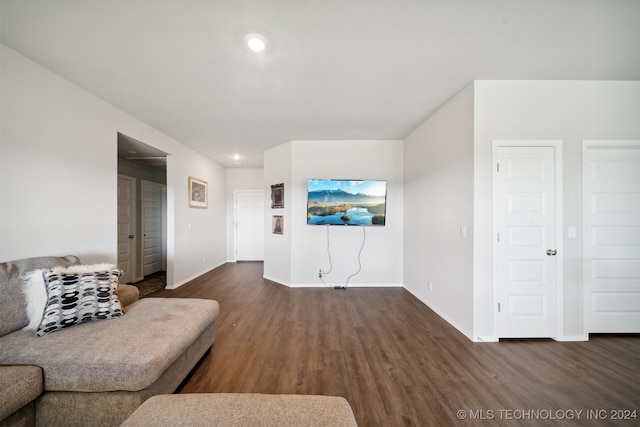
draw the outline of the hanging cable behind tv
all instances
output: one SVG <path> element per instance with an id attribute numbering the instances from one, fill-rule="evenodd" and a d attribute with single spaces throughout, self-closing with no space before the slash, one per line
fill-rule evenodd
<path id="1" fill-rule="evenodd" d="M 330 274 L 333 268 L 330 250 L 330 229 L 328 225 L 327 228 L 327 245 L 326 245 L 329 264 L 329 270 L 325 272 L 321 267 L 319 270 L 318 276 L 322 283 L 326 286 L 326 284 L 323 279 L 323 276 Z"/>
<path id="2" fill-rule="evenodd" d="M 362 244 L 358 252 L 357 260 L 358 262 L 358 267 L 356 271 L 347 277 L 346 281 L 344 285 L 335 285 L 333 289 L 340 290 L 346 290 L 350 280 L 361 272 L 362 266 L 361 259 L 361 255 L 365 245 L 366 241 L 366 227 L 361 227 L 363 231 L 363 237 Z M 329 263 L 329 270 L 325 272 L 321 267 L 319 270 L 318 276 L 322 283 L 326 286 L 326 284 L 323 279 L 324 276 L 329 274 L 332 272 L 333 268 L 330 249 L 330 228 L 331 227 L 327 226 L 327 252 Z"/>

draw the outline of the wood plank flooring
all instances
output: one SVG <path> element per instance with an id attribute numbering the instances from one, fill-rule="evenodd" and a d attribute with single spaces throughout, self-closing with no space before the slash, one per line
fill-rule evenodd
<path id="1" fill-rule="evenodd" d="M 352 406 L 359 426 L 519 426 L 594 425 L 638 426 L 640 414 L 636 412 L 635 419 L 615 420 L 614 415 L 628 415 L 611 410 L 640 411 L 640 337 L 632 335 L 614 336 L 592 336 L 590 342 L 556 342 L 552 340 L 510 340 L 497 343 L 472 343 L 403 288 L 351 288 L 345 291 L 323 288 L 288 288 L 262 278 L 263 263 L 230 263 L 222 266 L 175 290 L 158 293 L 153 296 L 209 298 L 219 301 L 222 310 L 216 322 L 216 343 L 211 353 L 202 361 L 180 393 L 222 392 L 337 395 L 345 397 Z"/>

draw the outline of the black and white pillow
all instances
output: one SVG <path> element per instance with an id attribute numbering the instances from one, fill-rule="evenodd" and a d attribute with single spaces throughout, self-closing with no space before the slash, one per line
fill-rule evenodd
<path id="1" fill-rule="evenodd" d="M 32 290 L 27 293 L 30 322 L 26 329 L 36 329 L 36 335 L 43 336 L 59 330 L 90 321 L 111 319 L 121 317 L 124 313 L 117 295 L 118 278 L 121 271 L 111 264 L 98 264 L 96 265 L 82 265 L 34 271 L 29 276 L 27 284 Z M 44 290 L 46 294 L 45 298 L 37 288 Z"/>

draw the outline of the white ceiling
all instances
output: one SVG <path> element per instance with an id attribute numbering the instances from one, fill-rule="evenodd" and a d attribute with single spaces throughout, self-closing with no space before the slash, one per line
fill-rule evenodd
<path id="1" fill-rule="evenodd" d="M 327 0 L 283 1 L 154 1 L 148 0 L 0 1 L 1 42 L 226 167 L 261 167 L 263 150 L 291 140 L 402 139 L 457 91 L 476 79 L 567 79 L 640 80 L 640 0 L 501 0 L 441 1 L 429 0 L 331 1 Z M 260 32 L 272 42 L 268 52 L 256 55 L 243 47 L 243 37 L 250 32 Z M 240 162 L 232 159 L 234 153 L 241 156 Z"/>

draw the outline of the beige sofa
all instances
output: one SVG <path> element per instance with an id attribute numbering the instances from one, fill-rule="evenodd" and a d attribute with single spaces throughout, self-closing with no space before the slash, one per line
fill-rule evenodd
<path id="1" fill-rule="evenodd" d="M 200 299 L 153 298 L 138 300 L 136 287 L 124 285 L 118 286 L 118 294 L 126 315 L 116 319 L 88 322 L 39 337 L 31 330 L 23 330 L 28 322 L 21 278 L 29 271 L 78 264 L 78 257 L 62 257 L 40 257 L 0 263 L 0 425 L 75 426 L 97 425 L 106 426 L 118 426 L 148 398 L 158 394 L 173 393 L 214 342 L 214 322 L 219 313 L 219 305 L 216 301 Z"/>

